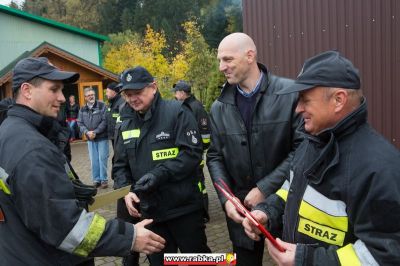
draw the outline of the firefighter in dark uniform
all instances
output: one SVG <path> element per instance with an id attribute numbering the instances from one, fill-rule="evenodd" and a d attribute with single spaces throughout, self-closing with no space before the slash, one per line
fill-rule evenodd
<path id="1" fill-rule="evenodd" d="M 120 86 L 121 85 L 114 82 L 111 82 L 111 83 L 107 85 L 106 92 L 106 96 L 109 102 L 106 113 L 107 127 L 108 137 L 110 141 L 111 139 L 112 146 L 114 149 L 114 143 L 115 127 L 118 120 L 119 122 L 120 112 L 125 102 L 124 98 L 119 94 Z"/>
<path id="2" fill-rule="evenodd" d="M 149 256 L 151 265 L 163 265 L 163 253 L 176 253 L 178 248 L 183 253 L 205 253 L 210 252 L 207 243 L 203 218 L 203 208 L 202 195 L 198 188 L 197 172 L 201 160 L 202 150 L 201 139 L 195 119 L 188 108 L 177 101 L 166 101 L 162 99 L 153 76 L 144 67 L 138 67 L 125 70 L 121 77 L 122 86 L 121 91 L 127 103 L 122 112 L 122 122 L 119 128 L 115 143 L 117 152 L 115 158 L 113 171 L 116 179 L 120 182 L 132 183 L 131 192 L 124 198 L 130 214 L 134 217 L 151 218 L 155 221 L 148 228 L 166 239 L 166 246 L 162 251 Z"/>
<path id="3" fill-rule="evenodd" d="M 126 102 L 119 92 L 121 87 L 121 83 L 110 82 L 107 86 L 106 93 L 109 103 L 106 113 L 107 127 L 108 137 L 112 144 L 113 149 L 113 153 L 112 164 L 114 164 L 114 155 L 118 152 L 115 148 L 115 135 L 116 127 L 121 121 L 120 117 L 120 113 L 122 109 Z M 139 222 L 139 219 L 131 216 L 128 211 L 125 202 L 123 198 L 117 200 L 117 211 L 116 216 L 120 219 L 127 222 L 135 224 L 135 223 Z M 136 252 L 132 252 L 131 254 L 122 258 L 122 266 L 134 266 L 139 265 L 140 254 Z M 115 179 L 112 170 L 111 173 L 111 177 L 114 181 L 113 189 L 118 189 L 131 184 L 132 183 L 125 183 L 119 182 Z"/>
<path id="4" fill-rule="evenodd" d="M 62 91 L 64 84 L 73 83 L 79 79 L 79 73 L 61 71 L 49 63 L 46 57 L 23 59 L 16 64 L 13 74 L 13 93 L 17 102 L 8 111 L 6 118 L 0 127 L 0 208 L 0 265 L 75 265 L 96 256 L 126 256 L 133 250 L 147 253 L 160 251 L 163 247 L 164 240 L 144 227 L 150 220 L 134 225 L 116 220 L 107 221 L 99 215 L 80 207 L 71 181 L 68 176 L 65 156 L 55 144 L 60 126 L 56 119 L 61 105 L 65 100 Z"/>
<path id="5" fill-rule="evenodd" d="M 192 111 L 197 121 L 202 140 L 204 153 L 208 149 L 210 142 L 210 137 L 209 118 L 207 113 L 203 105 L 191 92 L 191 85 L 183 80 L 179 80 L 173 87 L 171 91 L 173 92 L 176 99 L 185 103 Z M 205 184 L 205 179 L 203 170 L 204 164 L 204 160 L 202 160 L 200 165 L 199 172 L 199 181 L 198 185 L 200 190 L 203 194 L 204 206 L 204 218 L 205 222 L 208 222 L 210 218 L 209 216 L 208 209 L 209 202 L 208 199 L 208 195 Z"/>
<path id="6" fill-rule="evenodd" d="M 337 51 L 327 51 L 306 60 L 300 73 L 293 85 L 281 90 L 278 94 L 299 93 L 299 100 L 296 110 L 305 119 L 298 130 L 304 135 L 304 140 L 297 148 L 291 163 L 290 172 L 280 190 L 255 207 L 252 213 L 262 223 L 266 223 L 269 229 L 282 237 L 277 241 L 286 251 L 281 253 L 268 241 L 268 250 L 277 265 L 324 265 L 328 266 L 351 265 L 400 265 L 400 152 L 369 125 L 367 121 L 367 104 L 361 89 L 359 73 L 350 60 L 344 57 Z M 259 231 L 245 218 L 243 225 L 249 237 L 257 240 Z"/>

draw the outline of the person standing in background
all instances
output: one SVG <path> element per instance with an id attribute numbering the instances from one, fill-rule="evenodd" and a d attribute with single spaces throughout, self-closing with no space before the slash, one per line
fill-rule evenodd
<path id="1" fill-rule="evenodd" d="M 92 176 L 93 182 L 96 187 L 104 188 L 108 188 L 107 167 L 109 152 L 109 145 L 107 135 L 106 106 L 104 102 L 96 100 L 95 96 L 95 92 L 93 88 L 89 87 L 84 89 L 84 93 L 86 104 L 80 109 L 78 117 L 78 125 L 82 134 L 84 134 L 87 138 L 88 147 L 91 164 Z"/>
<path id="2" fill-rule="evenodd" d="M 65 109 L 66 117 L 67 121 L 70 131 L 70 140 L 71 142 L 78 138 L 77 121 L 79 110 L 79 105 L 76 103 L 74 95 L 70 95 L 69 98 L 69 102 L 66 104 Z"/>
<path id="3" fill-rule="evenodd" d="M 203 154 L 208 149 L 210 142 L 210 137 L 209 118 L 207 113 L 202 103 L 192 94 L 191 89 L 191 85 L 184 80 L 180 80 L 173 86 L 172 91 L 174 95 L 177 100 L 182 101 L 191 109 L 196 119 L 202 140 L 203 148 Z M 199 173 L 198 172 L 199 179 L 199 183 L 198 185 L 203 195 L 204 205 L 204 218 L 205 222 L 209 222 L 210 218 L 208 210 L 209 210 L 209 205 L 208 194 L 205 185 L 205 179 L 203 170 L 204 166 L 204 160 L 202 160 L 200 164 Z"/>
<path id="4" fill-rule="evenodd" d="M 108 138 L 111 142 L 113 149 L 114 149 L 115 126 L 120 117 L 120 112 L 125 102 L 124 98 L 119 94 L 120 86 L 121 85 L 114 82 L 111 82 L 111 83 L 107 85 L 106 92 L 106 96 L 109 102 L 106 115 L 107 121 L 107 126 Z"/>

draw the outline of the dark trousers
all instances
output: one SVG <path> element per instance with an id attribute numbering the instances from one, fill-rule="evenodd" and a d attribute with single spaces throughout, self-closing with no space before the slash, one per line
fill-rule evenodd
<path id="1" fill-rule="evenodd" d="M 122 198 L 117 201 L 117 218 L 118 218 L 126 222 L 128 222 L 134 224 L 140 221 L 139 220 L 139 219 L 131 216 L 128 211 L 124 200 L 123 198 Z M 132 252 L 130 256 L 123 257 L 122 261 L 122 265 L 125 266 L 137 266 L 139 265 L 139 261 L 140 253 L 136 252 Z"/>
<path id="2" fill-rule="evenodd" d="M 148 256 L 151 265 L 154 266 L 163 265 L 164 257 L 164 253 L 177 253 L 178 249 L 179 249 L 181 253 L 210 253 L 211 251 L 207 244 L 207 240 L 205 232 L 205 227 L 203 217 L 203 210 L 199 210 L 164 222 L 149 224 L 148 229 L 161 236 L 167 241 L 164 249 L 160 253 L 156 253 Z"/>
<path id="3" fill-rule="evenodd" d="M 254 242 L 254 248 L 255 249 L 251 250 L 233 245 L 233 252 L 236 253 L 236 258 L 237 266 L 246 266 L 250 265 L 255 266 L 262 266 L 263 255 L 264 249 L 264 240 Z"/>

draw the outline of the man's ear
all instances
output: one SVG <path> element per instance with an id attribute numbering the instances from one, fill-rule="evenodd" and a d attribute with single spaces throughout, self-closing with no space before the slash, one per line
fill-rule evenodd
<path id="1" fill-rule="evenodd" d="M 335 112 L 339 112 L 343 110 L 348 100 L 348 91 L 345 89 L 339 89 L 334 93 L 333 98 L 335 106 Z"/>
<path id="2" fill-rule="evenodd" d="M 20 88 L 20 95 L 25 99 L 26 99 L 30 100 L 32 97 L 32 88 L 31 88 L 32 86 L 28 83 L 23 83 Z"/>
<path id="3" fill-rule="evenodd" d="M 251 63 L 255 60 L 255 58 L 256 54 L 254 50 L 250 49 L 248 50 L 247 50 L 246 54 L 248 62 Z"/>

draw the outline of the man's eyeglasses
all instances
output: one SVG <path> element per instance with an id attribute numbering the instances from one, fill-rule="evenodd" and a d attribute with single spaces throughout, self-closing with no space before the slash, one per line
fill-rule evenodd
<path id="1" fill-rule="evenodd" d="M 85 95 L 85 97 L 91 97 L 96 95 L 94 94 L 88 94 L 90 95 Z"/>

